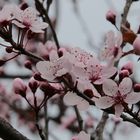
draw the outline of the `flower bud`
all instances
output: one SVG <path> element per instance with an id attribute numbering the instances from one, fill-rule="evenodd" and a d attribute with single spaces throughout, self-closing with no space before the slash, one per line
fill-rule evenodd
<path id="1" fill-rule="evenodd" d="M 25 61 L 24 65 L 27 69 L 32 70 L 32 65 L 31 61 L 27 60 L 28 61 Z"/>
<path id="2" fill-rule="evenodd" d="M 138 83 L 134 85 L 134 91 L 136 92 L 140 92 L 140 84 Z"/>
<path id="3" fill-rule="evenodd" d="M 129 77 L 130 74 L 128 70 L 121 70 L 119 74 L 119 80 L 122 81 L 122 79 L 126 78 L 124 77 Z"/>
<path id="4" fill-rule="evenodd" d="M 35 80 L 40 81 L 47 81 L 42 78 L 40 73 L 36 72 L 33 77 L 34 77 Z"/>
<path id="5" fill-rule="evenodd" d="M 130 61 L 128 62 L 124 65 L 123 66 L 121 69 L 122 70 L 128 70 L 131 75 L 133 72 L 133 63 Z"/>
<path id="6" fill-rule="evenodd" d="M 106 19 L 114 25 L 115 25 L 116 21 L 116 15 L 114 11 L 109 10 L 106 14 Z"/>
<path id="7" fill-rule="evenodd" d="M 24 97 L 26 97 L 27 86 L 25 85 L 22 79 L 18 78 L 16 78 L 15 80 L 14 78 L 13 84 L 13 88 L 15 93 L 20 95 Z"/>
<path id="8" fill-rule="evenodd" d="M 84 92 L 84 94 L 90 98 L 91 98 L 95 95 L 93 95 L 93 91 L 90 89 L 86 89 Z"/>
<path id="9" fill-rule="evenodd" d="M 13 47 L 6 47 L 6 49 L 5 49 L 7 53 L 12 53 L 13 51 Z"/>
<path id="10" fill-rule="evenodd" d="M 133 45 L 134 51 L 136 55 L 140 55 L 140 36 L 137 36 L 133 43 Z"/>
<path id="11" fill-rule="evenodd" d="M 37 81 L 32 77 L 29 81 L 29 84 L 28 84 L 32 92 L 35 93 L 39 85 L 39 82 Z"/>

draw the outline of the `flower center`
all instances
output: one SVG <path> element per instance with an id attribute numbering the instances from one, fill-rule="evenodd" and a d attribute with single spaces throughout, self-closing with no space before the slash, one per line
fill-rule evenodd
<path id="1" fill-rule="evenodd" d="M 119 104 L 124 102 L 124 98 L 127 96 L 121 94 L 121 93 L 118 92 L 113 98 L 116 104 Z"/>

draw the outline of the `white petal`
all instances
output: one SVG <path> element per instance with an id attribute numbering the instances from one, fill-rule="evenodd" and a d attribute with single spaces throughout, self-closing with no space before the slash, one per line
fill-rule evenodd
<path id="1" fill-rule="evenodd" d="M 68 72 L 67 69 L 63 68 L 59 70 L 58 70 L 56 74 L 55 73 L 56 77 L 58 77 L 62 76 Z"/>
<path id="2" fill-rule="evenodd" d="M 119 85 L 119 90 L 122 95 L 126 94 L 130 92 L 132 88 L 132 80 L 129 78 L 124 78 L 120 84 Z"/>
<path id="3" fill-rule="evenodd" d="M 88 109 L 89 107 L 89 103 L 85 100 L 84 99 L 80 102 L 79 103 L 77 106 L 77 107 L 80 111 L 84 111 Z"/>
<path id="4" fill-rule="evenodd" d="M 59 58 L 58 55 L 57 51 L 56 50 L 52 50 L 51 52 L 50 50 L 49 57 L 50 61 L 53 61 Z"/>
<path id="5" fill-rule="evenodd" d="M 41 61 L 37 63 L 36 66 L 37 69 L 40 73 L 45 75 L 48 69 L 49 66 L 50 68 L 51 63 L 48 61 Z"/>
<path id="6" fill-rule="evenodd" d="M 118 70 L 114 67 L 108 67 L 110 68 L 106 67 L 102 67 L 102 71 L 101 72 L 103 77 L 109 78 L 114 75 L 117 71 Z"/>
<path id="7" fill-rule="evenodd" d="M 119 31 L 117 35 L 115 42 L 116 40 L 116 44 L 119 48 L 121 45 L 123 40 L 122 35 Z"/>
<path id="8" fill-rule="evenodd" d="M 78 136 L 79 140 L 90 140 L 90 134 L 88 134 L 83 131 L 81 131 Z"/>
<path id="9" fill-rule="evenodd" d="M 63 100 L 65 104 L 69 106 L 70 105 L 76 105 L 83 99 L 75 94 L 77 93 L 69 92 L 64 96 Z"/>
<path id="10" fill-rule="evenodd" d="M 106 43 L 108 47 L 113 47 L 114 46 L 114 42 L 115 36 L 113 31 L 109 31 L 106 36 Z"/>
<path id="11" fill-rule="evenodd" d="M 116 106 L 115 104 L 115 113 L 116 117 L 120 117 L 121 113 L 122 113 L 124 108 L 121 104 L 117 104 Z"/>
<path id="12" fill-rule="evenodd" d="M 128 93 L 125 99 L 123 100 L 127 103 L 130 104 L 134 104 L 138 102 L 139 100 L 140 102 L 140 93 L 135 93 L 133 92 L 129 94 Z"/>
<path id="13" fill-rule="evenodd" d="M 110 79 L 109 79 L 105 80 L 105 82 L 103 84 L 103 90 L 105 94 L 111 96 L 115 95 L 118 91 L 118 87 L 116 83 L 112 80 Z"/>
<path id="14" fill-rule="evenodd" d="M 103 97 L 98 98 L 100 99 L 95 99 L 95 105 L 100 108 L 103 109 L 109 108 L 110 107 L 114 104 L 114 100 L 112 98 L 105 96 Z"/>

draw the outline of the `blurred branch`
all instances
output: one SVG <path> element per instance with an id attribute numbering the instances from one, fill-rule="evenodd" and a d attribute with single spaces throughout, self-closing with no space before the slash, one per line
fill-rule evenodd
<path id="1" fill-rule="evenodd" d="M 24 136 L 10 125 L 9 123 L 2 118 L 0 116 L 0 137 L 5 140 L 30 140 Z"/>
<path id="2" fill-rule="evenodd" d="M 77 107 L 75 105 L 74 107 L 77 118 L 79 126 L 79 131 L 82 131 L 83 129 L 83 120 L 81 116 Z"/>
<path id="3" fill-rule="evenodd" d="M 60 48 L 60 47 L 57 36 L 52 24 L 50 19 L 46 10 L 42 4 L 39 0 L 34 0 L 35 2 L 36 9 L 40 12 L 43 17 L 44 15 L 49 25 L 53 35 L 54 40 L 58 49 Z"/>
<path id="4" fill-rule="evenodd" d="M 131 6 L 133 2 L 133 0 L 126 0 L 126 2 L 122 16 L 121 27 L 120 26 L 122 33 L 123 31 L 122 25 L 123 26 L 125 26 L 127 21 L 127 17 Z"/>
<path id="5" fill-rule="evenodd" d="M 91 140 L 103 140 L 103 134 L 105 126 L 105 125 L 107 122 L 109 116 L 108 115 L 106 112 L 103 112 L 102 117 L 96 128 L 96 129 L 92 136 Z"/>

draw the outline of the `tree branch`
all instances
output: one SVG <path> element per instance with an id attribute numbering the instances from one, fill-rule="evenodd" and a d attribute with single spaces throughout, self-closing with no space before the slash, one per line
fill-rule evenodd
<path id="1" fill-rule="evenodd" d="M 0 137 L 5 140 L 30 140 L 24 136 L 10 125 L 7 121 L 0 117 Z"/>

